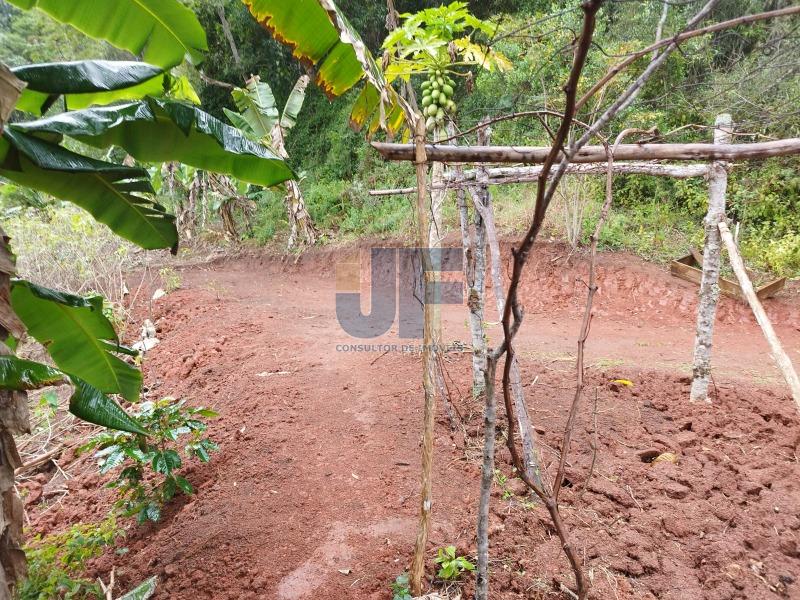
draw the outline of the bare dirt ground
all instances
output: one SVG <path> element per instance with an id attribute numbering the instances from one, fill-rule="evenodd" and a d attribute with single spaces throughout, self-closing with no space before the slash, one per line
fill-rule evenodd
<path id="1" fill-rule="evenodd" d="M 155 573 L 160 577 L 157 599 L 266 598 L 283 600 L 358 598 L 391 599 L 387 584 L 408 567 L 415 529 L 422 399 L 420 355 L 410 352 L 343 352 L 336 345 L 354 342 L 341 329 L 335 316 L 335 265 L 353 251 L 315 251 L 293 266 L 268 258 L 249 258 L 184 270 L 182 288 L 154 304 L 152 309 L 162 343 L 149 353 L 145 364 L 147 393 L 152 397 L 171 395 L 216 408 L 221 414 L 210 429 L 221 448 L 209 467 L 188 466 L 184 472 L 199 492 L 172 505 L 161 523 L 132 529 L 124 543 L 131 551 L 121 557 L 111 552 L 93 565 L 104 577 L 114 564 L 125 587 Z M 688 404 L 696 288 L 628 255 L 602 255 L 600 262 L 600 290 L 587 351 L 588 387 L 569 465 L 563 512 L 593 583 L 593 598 L 725 599 L 800 598 L 800 419 L 771 362 L 766 344 L 745 305 L 724 300 L 715 341 L 713 405 Z M 581 260 L 565 267 L 559 246 L 541 248 L 522 291 L 527 315 L 518 346 L 531 414 L 551 469 L 566 412 L 574 391 L 574 350 L 585 293 Z M 430 542 L 430 576 L 436 548 L 454 543 L 464 555 L 473 553 L 480 465 L 481 407 L 469 398 L 470 354 L 456 351 L 446 356 L 448 388 L 463 420 L 454 431 L 443 413 L 437 426 L 434 486 L 434 528 Z M 560 597 L 557 582 L 571 582 L 570 572 L 542 510 L 523 495 L 502 448 L 497 466 L 510 480 L 495 490 L 491 535 L 493 599 Z M 27 504 L 32 530 L 47 531 L 103 515 L 111 499 L 86 457 L 73 463 L 69 495 L 58 506 Z M 794 363 L 800 364 L 800 296 L 794 287 L 766 304 Z M 444 309 L 445 340 L 468 340 L 463 306 Z M 599 447 L 594 476 L 586 483 L 595 431 Z M 677 455 L 677 462 L 647 462 L 665 450 Z M 399 343 L 391 332 L 377 342 Z M 612 382 L 621 377 L 633 382 L 632 388 Z"/>

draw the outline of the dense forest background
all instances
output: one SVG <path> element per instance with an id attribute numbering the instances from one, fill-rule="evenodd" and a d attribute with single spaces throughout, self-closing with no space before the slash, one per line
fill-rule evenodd
<path id="1" fill-rule="evenodd" d="M 657 126 L 666 141 L 709 141 L 716 114 L 731 112 L 742 142 L 800 134 L 800 21 L 794 18 L 763 22 L 688 41 L 650 81 L 638 99 L 617 121 L 617 128 Z M 370 197 L 367 190 L 412 184 L 413 174 L 410 165 L 383 163 L 361 134 L 349 128 L 348 117 L 356 91 L 332 103 L 312 85 L 296 127 L 286 143 L 293 165 L 300 174 L 308 208 L 325 241 L 360 236 L 406 236 L 412 227 L 408 196 Z M 459 90 L 458 128 L 466 129 L 485 117 L 543 107 L 559 110 L 562 100 L 559 91 L 570 66 L 570 45 L 581 17 L 578 3 L 553 0 L 496 0 L 469 2 L 477 15 L 502 22 L 502 32 L 491 44 L 510 58 L 514 68 L 506 73 L 475 72 L 474 83 Z M 224 120 L 223 107 L 233 108 L 230 90 L 209 81 L 240 85 L 253 73 L 271 85 L 281 105 L 303 68 L 255 22 L 240 0 L 197 0 L 192 3 L 208 34 L 209 54 L 202 66 L 184 68 L 208 111 Z M 790 157 L 734 167 L 729 183 L 729 216 L 739 223 L 741 249 L 751 266 L 776 274 L 800 277 L 800 160 Z M 617 177 L 615 181 L 615 211 L 601 241 L 606 248 L 631 250 L 654 260 L 669 260 L 702 243 L 702 218 L 705 213 L 707 186 L 703 180 L 677 180 L 640 176 Z M 33 11 L 23 13 L 0 1 L 0 59 L 13 66 L 36 61 L 125 56 L 120 51 L 88 38 Z M 660 0 L 610 2 L 603 12 L 583 85 L 592 82 L 624 53 L 650 44 L 664 5 Z M 579 242 L 587 229 L 574 226 L 593 220 L 602 194 L 597 180 L 568 178 L 550 221 L 551 236 Z M 251 226 L 242 229 L 242 236 L 260 245 L 283 235 L 287 221 L 280 191 L 249 189 L 247 195 L 256 201 Z M 382 0 L 340 0 L 338 4 L 377 55 L 386 32 L 386 3 Z M 531 210 L 532 186 L 493 187 L 500 226 L 507 232 L 516 231 Z M 549 137 L 538 119 L 524 118 L 495 124 L 492 141 L 499 144 L 547 144 Z M 791 5 L 792 0 L 725 0 L 711 17 L 716 21 Z M 697 9 L 698 1 L 671 4 L 664 28 L 664 37 L 674 33 Z M 442 3 L 432 1 L 397 0 L 400 13 Z M 635 68 L 612 85 L 600 102 L 613 97 L 637 72 Z M 220 15 L 224 15 L 240 60 L 236 61 Z M 16 208 L 13 191 L 5 189 L 3 203 Z M 579 118 L 590 121 L 597 106 L 586 108 Z M 455 210 L 451 206 L 449 219 L 455 225 Z"/>

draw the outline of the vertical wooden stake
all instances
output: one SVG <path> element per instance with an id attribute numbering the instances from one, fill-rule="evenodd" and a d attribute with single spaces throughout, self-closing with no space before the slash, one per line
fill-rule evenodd
<path id="1" fill-rule="evenodd" d="M 433 445 L 436 392 L 435 379 L 436 360 L 435 339 L 435 323 L 439 307 L 432 301 L 434 282 L 430 253 L 426 248 L 430 240 L 430 221 L 429 217 L 430 205 L 428 201 L 425 144 L 426 130 L 424 117 L 418 114 L 415 126 L 415 137 L 416 159 L 418 243 L 422 252 L 422 261 L 424 272 L 424 292 L 423 367 L 424 411 L 422 447 L 421 501 L 418 528 L 410 576 L 411 590 L 414 596 L 422 596 L 422 582 L 425 566 L 425 555 L 429 530 L 432 501 L 432 479 Z"/>
<path id="2" fill-rule="evenodd" d="M 693 361 L 693 378 L 690 395 L 690 401 L 708 401 L 708 392 L 711 370 L 711 355 L 715 318 L 720 291 L 718 282 L 719 278 L 721 254 L 721 240 L 718 224 L 724 221 L 725 215 L 727 180 L 726 162 L 721 161 L 713 161 L 709 170 L 709 203 L 707 215 L 704 220 L 705 230 L 705 239 Z M 731 140 L 732 119 L 729 114 L 718 115 L 715 123 L 714 144 L 728 144 Z"/>
<path id="3" fill-rule="evenodd" d="M 758 323 L 760 325 L 770 347 L 773 358 L 790 388 L 795 402 L 800 412 L 800 380 L 793 366 L 790 358 L 783 349 L 777 336 L 748 276 L 742 260 L 727 224 L 723 221 L 718 226 L 722 238 L 729 254 L 731 265 L 739 281 L 743 293 L 751 307 Z"/>

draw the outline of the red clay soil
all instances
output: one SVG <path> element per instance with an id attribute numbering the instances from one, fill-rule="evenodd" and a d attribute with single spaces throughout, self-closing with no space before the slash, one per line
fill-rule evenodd
<path id="1" fill-rule="evenodd" d="M 130 528 L 123 557 L 110 552 L 93 564 L 94 574 L 106 575 L 114 564 L 123 589 L 155 573 L 160 578 L 156 599 L 390 599 L 388 584 L 409 566 L 418 503 L 421 367 L 418 353 L 337 351 L 337 344 L 352 342 L 336 321 L 334 265 L 345 253 L 319 250 L 290 267 L 274 259 L 247 259 L 184 270 L 182 288 L 153 304 L 161 344 L 148 354 L 145 367 L 147 396 L 171 395 L 216 408 L 221 414 L 209 431 L 222 447 L 209 466 L 189 465 L 184 471 L 198 492 L 171 505 L 160 524 Z M 588 387 L 569 462 L 562 510 L 593 585 L 592 598 L 725 599 L 800 598 L 800 420 L 772 365 L 759 331 L 743 305 L 724 300 L 715 350 L 713 405 L 688 404 L 695 287 L 633 257 L 605 254 L 600 260 L 600 293 L 588 348 Z M 518 348 L 531 413 L 551 475 L 574 385 L 574 347 L 585 290 L 580 280 L 586 266 L 564 266 L 558 246 L 540 249 L 522 291 L 527 313 Z M 492 599 L 559 598 L 558 583 L 572 584 L 571 574 L 542 508 L 529 500 L 509 469 L 507 449 L 501 448 L 496 465 L 510 480 L 495 487 L 491 519 Z M 481 407 L 469 398 L 470 354 L 452 351 L 445 359 L 451 396 L 464 421 L 453 431 L 443 413 L 437 424 L 433 519 L 428 572 L 433 579 L 435 549 L 453 543 L 464 555 L 473 555 L 480 466 Z M 33 530 L 43 532 L 102 517 L 112 497 L 86 461 L 73 463 L 70 495 L 57 507 L 27 506 Z M 800 364 L 800 310 L 796 288 L 767 303 L 790 355 Z M 446 339 L 468 340 L 463 306 L 445 309 Z M 587 483 L 595 430 L 599 448 L 594 474 Z M 650 462 L 664 451 L 674 453 L 678 462 Z M 622 377 L 634 383 L 630 387 L 613 381 Z M 379 341 L 400 343 L 389 334 Z M 471 582 L 462 591 L 471 598 Z"/>

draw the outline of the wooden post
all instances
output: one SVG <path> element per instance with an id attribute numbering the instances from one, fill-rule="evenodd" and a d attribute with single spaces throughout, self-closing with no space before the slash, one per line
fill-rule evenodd
<path id="1" fill-rule="evenodd" d="M 800 412 L 800 380 L 793 366 L 790 358 L 783 349 L 778 338 L 749 278 L 742 260 L 727 224 L 723 221 L 717 225 L 727 249 L 732 267 L 739 281 L 743 293 L 751 307 L 758 323 L 760 325 L 770 347 L 773 358 L 791 390 L 793 398 Z"/>
<path id="2" fill-rule="evenodd" d="M 421 494 L 419 522 L 410 575 L 411 590 L 414 596 L 422 596 L 422 582 L 425 566 L 425 555 L 428 537 L 432 504 L 432 472 L 436 390 L 435 381 L 436 357 L 434 345 L 435 339 L 435 320 L 439 309 L 431 300 L 432 284 L 432 274 L 430 253 L 424 251 L 430 240 L 431 231 L 429 218 L 430 204 L 428 200 L 425 143 L 426 130 L 424 117 L 417 115 L 415 130 L 416 154 L 417 201 L 418 243 L 422 251 L 424 296 L 423 363 L 424 413 L 423 421 Z"/>
<path id="3" fill-rule="evenodd" d="M 708 401 L 708 390 L 711 373 L 711 354 L 714 324 L 719 296 L 719 276 L 721 256 L 721 239 L 718 225 L 725 219 L 725 211 L 727 180 L 726 163 L 714 160 L 709 171 L 709 203 L 707 215 L 704 220 L 705 230 L 705 239 L 694 350 L 693 367 L 693 378 L 690 395 L 690 401 Z M 716 118 L 713 143 L 721 145 L 730 143 L 732 122 L 730 114 L 722 114 Z"/>

